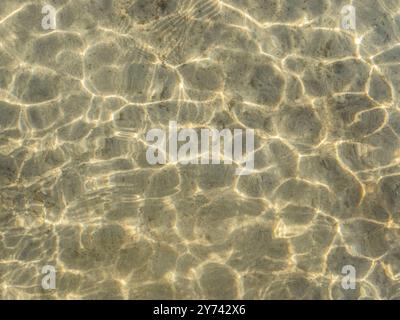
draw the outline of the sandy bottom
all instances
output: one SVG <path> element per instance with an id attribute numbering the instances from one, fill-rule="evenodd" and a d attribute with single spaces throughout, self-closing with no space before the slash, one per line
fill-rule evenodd
<path id="1" fill-rule="evenodd" d="M 391 299 L 400 298 L 400 119 L 399 104 L 400 82 L 400 0 L 353 0 L 357 16 L 355 31 L 340 28 L 341 10 L 348 1 L 334 0 L 113 0 L 54 0 L 42 1 L 0 0 L 0 299 L 311 299 Z M 235 176 L 236 164 L 204 165 L 171 164 L 152 166 L 146 161 L 146 133 L 153 128 L 167 128 L 169 121 L 176 121 L 182 128 L 255 129 L 255 169 L 249 176 Z M 47 3 L 57 8 L 57 30 L 43 30 L 41 9 Z M 45 264 L 56 268 L 56 289 L 47 291 L 41 286 Z M 344 290 L 342 268 L 347 265 L 356 268 L 356 289 Z"/>

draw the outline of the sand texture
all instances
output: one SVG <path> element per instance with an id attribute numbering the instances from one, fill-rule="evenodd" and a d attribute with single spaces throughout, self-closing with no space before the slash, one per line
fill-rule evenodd
<path id="1" fill-rule="evenodd" d="M 400 0 L 352 0 L 357 13 L 356 30 L 341 29 L 341 8 L 350 1 L 334 0 L 51 0 L 46 1 L 0 0 L 0 299 L 400 299 Z M 236 164 L 185 165 L 180 163 L 151 166 L 146 160 L 146 133 L 153 128 L 167 128 L 171 120 L 186 128 L 255 129 L 255 169 L 250 175 L 235 176 Z M 42 29 L 42 7 L 48 3 L 57 9 L 56 30 Z M 357 282 L 354 290 L 344 290 L 342 268 L 347 265 L 355 266 Z M 56 268 L 56 289 L 47 290 L 41 286 L 45 264 Z"/>

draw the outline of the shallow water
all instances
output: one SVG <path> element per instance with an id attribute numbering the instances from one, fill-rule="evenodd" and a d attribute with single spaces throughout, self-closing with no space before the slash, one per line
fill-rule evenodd
<path id="1" fill-rule="evenodd" d="M 139 0 L 135 1 L 113 0 L 36 1 L 2 0 L 0 8 L 0 299 L 392 299 L 400 297 L 400 166 L 400 125 L 399 99 L 400 87 L 400 0 L 355 0 L 356 30 L 341 28 L 341 9 L 349 2 L 337 0 Z M 249 175 L 235 176 L 236 164 L 183 165 L 179 163 L 153 166 L 146 161 L 146 133 L 153 128 L 167 128 L 170 121 L 176 121 L 181 128 L 255 129 L 255 170 Z M 42 8 L 47 3 L 57 9 L 56 30 L 42 29 Z M 54 266 L 56 273 L 55 290 L 43 287 L 43 266 Z M 354 267 L 356 278 L 355 289 L 343 287 L 343 267 Z"/>

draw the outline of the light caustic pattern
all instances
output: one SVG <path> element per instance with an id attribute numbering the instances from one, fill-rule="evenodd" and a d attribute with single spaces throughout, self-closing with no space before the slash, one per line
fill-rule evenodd
<path id="1" fill-rule="evenodd" d="M 160 0 L 112 1 L 104 0 L 0 1 L 0 297 L 38 299 L 166 298 L 327 299 L 379 298 L 392 299 L 400 297 L 400 230 L 400 115 L 399 111 L 400 69 L 400 0 L 351 0 L 357 14 L 356 30 L 341 30 L 341 10 L 349 1 L 307 0 Z M 149 165 L 146 160 L 146 132 L 153 128 L 166 128 L 171 120 L 186 128 L 255 129 L 255 170 L 249 176 L 235 176 L 236 165 Z M 42 30 L 42 6 L 51 4 L 57 11 L 56 30 Z M 341 269 L 348 264 L 358 272 L 355 290 L 343 290 Z M 48 265 L 56 267 L 56 290 L 43 290 L 41 269 Z"/>

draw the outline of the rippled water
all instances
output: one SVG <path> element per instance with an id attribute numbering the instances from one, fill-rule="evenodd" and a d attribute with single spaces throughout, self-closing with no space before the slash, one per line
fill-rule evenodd
<path id="1" fill-rule="evenodd" d="M 400 76 L 400 0 L 352 0 L 357 16 L 356 31 L 341 29 L 341 8 L 350 2 L 338 0 L 101 0 L 41 1 L 1 0 L 0 11 L 0 299 L 203 299 L 352 299 L 356 298 L 391 299 L 400 297 L 400 165 L 400 114 L 399 110 Z M 254 129 L 256 134 L 255 171 L 247 176 L 235 176 L 236 164 L 204 165 L 173 164 L 150 166 L 146 160 L 146 133 L 153 128 L 167 128 L 170 120 L 185 128 Z M 57 10 L 57 29 L 42 30 L 42 8 L 47 3 Z M 57 286 L 51 291 L 42 286 L 44 266 L 55 266 Z M 356 272 L 355 289 L 344 290 L 342 270 L 351 265 Z"/>

